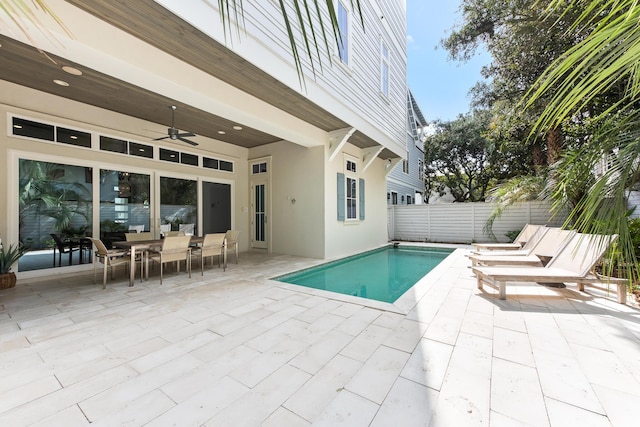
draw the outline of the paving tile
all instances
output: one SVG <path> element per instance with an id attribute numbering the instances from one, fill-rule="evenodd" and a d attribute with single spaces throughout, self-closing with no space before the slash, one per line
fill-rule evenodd
<path id="1" fill-rule="evenodd" d="M 279 369 L 306 348 L 307 344 L 297 340 L 285 339 L 258 356 L 231 372 L 230 376 L 248 387 L 252 388 Z"/>
<path id="2" fill-rule="evenodd" d="M 640 383 L 631 375 L 622 362 L 615 354 L 609 351 L 573 344 L 570 345 L 580 366 L 590 383 L 596 384 L 636 396 L 640 399 Z"/>
<path id="3" fill-rule="evenodd" d="M 491 410 L 529 425 L 536 426 L 548 426 L 549 423 L 541 389 L 539 384 L 536 369 L 498 358 L 493 358 L 491 389 Z"/>
<path id="4" fill-rule="evenodd" d="M 346 390 L 342 390 L 338 395 L 314 421 L 312 425 L 316 427 L 321 427 L 350 426 L 354 427 L 359 426 L 367 426 L 371 423 L 379 408 L 379 406 L 370 401 L 352 393 Z"/>
<path id="5" fill-rule="evenodd" d="M 232 426 L 236 427 L 260 425 L 265 420 L 284 402 L 310 378 L 309 374 L 288 365 L 284 365 L 279 369 L 251 390 L 225 408 L 203 425 L 207 427 L 219 426 L 224 427 Z"/>
<path id="6" fill-rule="evenodd" d="M 345 356 L 350 357 L 356 360 L 364 362 L 366 360 L 375 352 L 378 347 L 391 333 L 391 329 L 385 328 L 371 324 L 365 329 L 347 345 L 344 348 L 340 353 Z M 342 328 L 338 328 L 338 330 L 342 330 Z"/>
<path id="7" fill-rule="evenodd" d="M 352 392 L 368 399 L 376 403 L 381 404 L 393 384 L 405 365 L 411 354 L 384 346 L 380 346 L 366 361 L 363 366 L 354 376 L 345 388 Z"/>
<path id="8" fill-rule="evenodd" d="M 438 392 L 432 389 L 409 380 L 400 377 L 394 384 L 388 395 L 384 400 L 378 412 L 370 425 L 372 427 L 386 427 L 391 426 L 414 427 L 424 427 L 429 426 L 435 404 L 438 398 Z"/>
<path id="9" fill-rule="evenodd" d="M 564 427 L 568 426 L 593 427 L 611 427 L 611 424 L 606 416 L 601 414 L 592 412 L 551 398 L 546 397 L 545 402 L 549 417 L 551 427 Z"/>
<path id="10" fill-rule="evenodd" d="M 421 339 L 428 326 L 424 323 L 404 318 L 397 326 L 393 328 L 392 332 L 383 342 L 384 345 L 406 352 L 412 352 L 416 347 L 418 343 Z"/>
<path id="11" fill-rule="evenodd" d="M 180 403 L 180 405 L 169 408 L 154 418 L 152 421 L 145 425 L 149 427 L 161 427 L 170 425 L 181 426 L 200 426 L 215 416 L 222 410 L 250 391 L 249 388 L 228 377 L 224 377 L 206 386 L 201 387 L 198 393 L 192 395 Z"/>
<path id="12" fill-rule="evenodd" d="M 411 380 L 436 390 L 440 390 L 450 359 L 453 350 L 452 346 L 423 338 L 418 345 L 416 349 L 412 354 L 406 364 L 401 373 L 401 377 Z"/>
<path id="13" fill-rule="evenodd" d="M 165 413 L 175 407 L 175 403 L 168 397 L 159 390 L 154 390 L 149 393 L 131 401 L 123 409 L 110 414 L 98 420 L 91 423 L 92 427 L 97 426 L 99 427 L 120 426 L 154 425 L 153 420 L 159 415 Z M 185 423 L 180 424 L 185 426 Z"/>
<path id="14" fill-rule="evenodd" d="M 489 425 L 492 358 L 490 351 L 490 342 L 483 345 L 461 345 L 454 348 L 449 364 L 434 410 L 432 425 L 439 426 L 460 426 Z M 471 342 L 480 340 L 489 341 L 485 338 L 469 335 Z"/>
<path id="15" fill-rule="evenodd" d="M 280 406 L 276 411 L 267 418 L 261 425 L 261 427 L 281 427 L 285 426 L 290 427 L 306 427 L 312 424 L 298 416 L 292 412 Z"/>
<path id="16" fill-rule="evenodd" d="M 338 331 L 330 331 L 314 343 L 306 348 L 288 363 L 311 374 L 315 374 L 321 369 L 343 349 L 354 337 Z"/>
<path id="17" fill-rule="evenodd" d="M 318 417 L 325 407 L 343 391 L 346 385 L 357 371 L 362 367 L 362 363 L 340 355 L 338 355 L 330 361 L 311 378 L 285 402 L 283 406 L 306 420 L 311 421 Z"/>
<path id="18" fill-rule="evenodd" d="M 572 357 L 567 357 L 542 350 L 535 351 L 535 359 L 541 387 L 545 397 L 550 398 L 599 414 L 605 414 L 589 382 L 582 372 L 576 359 Z"/>
<path id="19" fill-rule="evenodd" d="M 60 384 L 54 376 L 47 376 L 0 394 L 0 414 L 18 407 L 33 400 L 40 398 L 61 388 Z"/>
<path id="20" fill-rule="evenodd" d="M 528 335 L 525 333 L 497 327 L 494 329 L 493 350 L 494 357 L 500 358 L 528 366 L 534 367 L 535 365 Z"/>
<path id="21" fill-rule="evenodd" d="M 594 390 L 606 412 L 609 420 L 614 427 L 630 427 L 638 425 L 638 402 L 640 402 L 640 396 L 628 393 L 600 385 L 593 385 Z"/>

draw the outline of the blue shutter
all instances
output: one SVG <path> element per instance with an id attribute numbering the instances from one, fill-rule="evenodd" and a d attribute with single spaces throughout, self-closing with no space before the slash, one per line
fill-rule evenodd
<path id="1" fill-rule="evenodd" d="M 345 177 L 343 173 L 338 173 L 337 176 L 337 221 L 345 221 Z"/>
<path id="2" fill-rule="evenodd" d="M 364 221 L 365 217 L 365 183 L 364 179 L 360 178 L 359 181 L 359 219 Z"/>

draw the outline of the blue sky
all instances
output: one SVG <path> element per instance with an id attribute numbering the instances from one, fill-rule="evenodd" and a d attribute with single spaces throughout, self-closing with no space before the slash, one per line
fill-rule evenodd
<path id="1" fill-rule="evenodd" d="M 408 80 L 409 86 L 427 121 L 438 119 L 447 121 L 455 119 L 459 114 L 468 112 L 470 100 L 468 93 L 469 89 L 482 79 L 480 72 L 482 66 L 490 63 L 490 57 L 484 50 L 466 63 L 453 62 L 448 59 L 448 54 L 438 43 L 457 24 L 463 21 L 458 11 L 459 1 L 453 0 L 407 0 L 407 28 Z"/>

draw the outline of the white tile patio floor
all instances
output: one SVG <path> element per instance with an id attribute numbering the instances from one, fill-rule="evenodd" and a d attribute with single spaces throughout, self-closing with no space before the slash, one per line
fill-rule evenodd
<path id="1" fill-rule="evenodd" d="M 161 286 L 155 278 L 129 289 L 123 278 L 109 284 L 105 291 L 88 276 L 19 284 L 16 288 L 0 292 L 0 426 L 78 426 L 141 426 L 342 426 L 637 426 L 640 403 L 640 312 L 633 302 L 623 306 L 593 287 L 581 294 L 570 285 L 565 289 L 553 289 L 533 284 L 508 287 L 508 300 L 499 301 L 493 289 L 478 290 L 467 266 L 466 249 L 458 249 L 397 304 L 362 304 L 353 298 L 342 298 L 272 281 L 267 278 L 319 262 L 315 260 L 285 256 L 242 253 L 239 265 L 231 264 L 225 273 L 215 267 L 190 279 L 183 273 L 169 275 Z"/>

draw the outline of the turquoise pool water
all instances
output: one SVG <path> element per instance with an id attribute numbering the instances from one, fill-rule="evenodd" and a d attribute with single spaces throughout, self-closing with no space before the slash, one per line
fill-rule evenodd
<path id="1" fill-rule="evenodd" d="M 454 249 L 438 248 L 394 247 L 390 246 L 378 249 L 289 274 L 272 278 L 279 281 L 311 288 L 319 289 L 391 303 L 396 300 L 451 253 Z"/>

